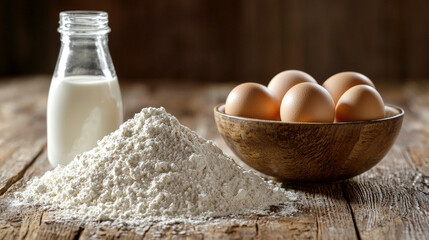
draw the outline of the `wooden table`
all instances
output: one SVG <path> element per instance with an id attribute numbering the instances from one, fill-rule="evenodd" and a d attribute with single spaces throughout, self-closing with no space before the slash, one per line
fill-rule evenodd
<path id="1" fill-rule="evenodd" d="M 291 216 L 278 217 L 268 216 L 250 216 L 237 219 L 223 218 L 196 224 L 166 224 L 153 223 L 138 229 L 127 227 L 115 227 L 108 224 L 55 220 L 49 212 L 28 206 L 11 205 L 7 199 L 12 197 L 12 193 L 32 177 L 40 175 L 50 169 L 46 156 L 46 103 L 49 84 L 49 76 L 38 76 L 4 80 L 0 84 L 0 239 L 83 239 L 94 238 L 123 239 L 159 238 L 190 239 L 336 239 L 429 239 L 429 84 L 425 82 L 410 82 L 401 86 L 378 86 L 387 102 L 402 106 L 406 111 L 406 115 L 401 133 L 395 145 L 383 161 L 365 174 L 343 182 L 325 185 L 301 186 L 287 186 L 295 189 L 300 198 L 294 205 L 299 211 Z M 190 127 L 206 138 L 214 140 L 227 154 L 231 154 L 218 134 L 213 120 L 212 109 L 215 104 L 223 101 L 234 84 L 216 84 L 176 83 L 172 81 L 145 81 L 149 83 L 127 82 L 122 81 L 121 85 L 125 109 L 125 119 L 129 118 L 143 107 L 150 106 L 163 106 L 184 124 Z"/>

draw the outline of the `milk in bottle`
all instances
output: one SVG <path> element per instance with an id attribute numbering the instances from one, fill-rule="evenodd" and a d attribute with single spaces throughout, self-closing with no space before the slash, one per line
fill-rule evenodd
<path id="1" fill-rule="evenodd" d="M 107 34 L 110 30 L 107 24 L 107 13 L 101 12 L 72 11 L 60 13 L 61 48 L 58 60 L 49 91 L 47 111 L 47 121 L 48 159 L 53 167 L 59 164 L 66 165 L 78 154 L 91 149 L 96 146 L 97 141 L 118 128 L 123 120 L 121 95 L 119 85 L 107 45 Z"/>

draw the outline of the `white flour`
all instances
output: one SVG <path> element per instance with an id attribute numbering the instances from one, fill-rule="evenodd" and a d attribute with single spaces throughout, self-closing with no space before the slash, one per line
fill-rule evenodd
<path id="1" fill-rule="evenodd" d="M 175 117 L 165 112 L 164 108 L 145 108 L 133 118 L 122 124 L 119 129 L 102 139 L 95 148 L 78 156 L 67 166 L 60 166 L 44 174 L 31 180 L 23 191 L 16 194 L 19 199 L 29 202 L 50 206 L 56 209 L 61 209 L 64 214 L 75 217 L 93 220 L 113 220 L 122 221 L 203 219 L 209 217 L 256 213 L 261 213 L 271 206 L 289 202 L 295 195 L 270 182 L 265 181 L 250 171 L 246 171 L 237 165 L 210 141 L 204 139 L 188 128 L 180 124 Z"/>

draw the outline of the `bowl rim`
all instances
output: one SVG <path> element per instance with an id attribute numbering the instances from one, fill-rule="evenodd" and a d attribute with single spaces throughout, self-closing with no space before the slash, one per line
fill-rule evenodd
<path id="1" fill-rule="evenodd" d="M 405 113 L 404 109 L 398 106 L 391 104 L 386 104 L 384 105 L 395 109 L 399 111 L 399 113 L 393 116 L 388 117 L 379 119 L 363 121 L 345 122 L 322 123 L 318 122 L 291 122 L 271 120 L 256 119 L 237 116 L 230 115 L 225 113 L 224 111 L 225 105 L 225 103 L 218 103 L 214 108 L 214 112 L 223 116 L 227 118 L 244 121 L 248 122 L 261 123 L 261 122 L 275 124 L 279 124 L 302 125 L 336 125 L 334 126 L 341 125 L 366 124 L 376 123 L 386 121 L 403 117 Z M 223 108 L 223 111 L 220 109 Z"/>

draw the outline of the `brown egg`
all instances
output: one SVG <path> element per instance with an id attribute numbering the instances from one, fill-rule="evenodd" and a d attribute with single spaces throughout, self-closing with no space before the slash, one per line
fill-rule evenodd
<path id="1" fill-rule="evenodd" d="M 384 111 L 385 112 L 384 115 L 385 118 L 396 116 L 398 114 L 398 110 L 395 108 L 389 106 L 385 106 Z"/>
<path id="2" fill-rule="evenodd" d="M 281 101 L 288 90 L 294 86 L 295 85 L 300 83 L 307 82 L 317 83 L 315 79 L 313 77 L 306 73 L 298 70 L 289 70 L 278 73 L 276 76 L 274 76 L 268 85 L 268 89 Z"/>
<path id="3" fill-rule="evenodd" d="M 344 93 L 339 100 L 336 106 L 336 111 L 335 122 L 344 122 L 361 121 L 379 119 L 384 118 L 385 111 L 384 104 L 382 98 L 378 92 L 372 87 L 365 85 L 359 85 L 351 88 Z"/>
<path id="4" fill-rule="evenodd" d="M 229 94 L 226 101 L 225 108 L 225 113 L 231 115 L 252 118 L 268 120 L 278 120 L 280 119 L 279 115 L 280 103 L 274 95 L 263 85 L 256 83 L 243 83 L 234 88 Z"/>
<path id="5" fill-rule="evenodd" d="M 335 105 L 328 91 L 318 84 L 312 83 L 301 83 L 292 87 L 285 95 L 282 101 L 280 109 L 281 120 L 291 122 L 315 122 L 330 123 L 334 121 L 335 111 Z"/>
<path id="6" fill-rule="evenodd" d="M 362 74 L 355 72 L 342 72 L 334 75 L 329 78 L 323 83 L 323 87 L 328 90 L 331 95 L 333 99 L 335 104 L 336 104 L 343 93 L 352 87 L 358 85 L 368 85 L 375 88 L 375 86 L 369 78 Z"/>

